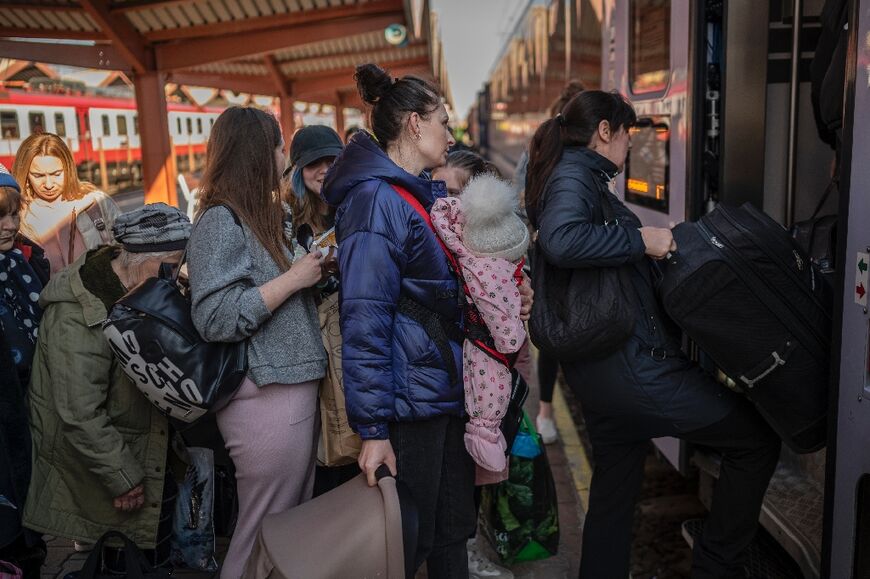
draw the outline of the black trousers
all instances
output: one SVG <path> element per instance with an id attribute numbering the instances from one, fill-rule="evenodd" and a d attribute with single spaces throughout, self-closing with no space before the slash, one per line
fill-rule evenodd
<path id="1" fill-rule="evenodd" d="M 464 441 L 465 421 L 458 417 L 441 416 L 428 420 L 390 424 L 390 440 L 397 459 L 397 480 L 404 481 L 417 505 L 419 520 L 419 534 L 414 569 L 418 569 L 426 561 L 429 579 L 468 579 L 466 544 L 468 536 L 474 531 L 477 517 L 474 500 L 474 463 L 465 449 Z"/>
<path id="2" fill-rule="evenodd" d="M 748 401 L 743 400 L 725 418 L 711 425 L 685 433 L 669 432 L 665 427 L 660 436 L 676 436 L 684 440 L 716 449 L 722 456 L 720 476 L 714 488 L 712 507 L 701 537 L 694 545 L 692 572 L 693 579 L 728 579 L 744 577 L 745 552 L 756 532 L 763 498 L 779 457 L 780 440 Z M 599 416 L 586 421 L 593 447 L 594 467 L 590 489 L 589 508 L 584 524 L 580 573 L 580 579 L 622 579 L 629 576 L 633 521 L 635 506 L 643 481 L 645 457 L 649 449 L 649 438 L 637 440 L 631 436 L 633 416 L 609 417 L 608 433 L 613 433 L 613 421 L 624 421 L 625 441 L 616 441 L 610 434 L 603 442 L 597 441 L 594 432 Z M 564 369 L 570 386 L 575 387 L 571 366 L 565 364 Z"/>
<path id="3" fill-rule="evenodd" d="M 546 355 L 540 351 L 537 360 L 539 388 L 540 387 L 539 399 L 542 402 L 552 403 L 559 367 L 559 361 Z"/>

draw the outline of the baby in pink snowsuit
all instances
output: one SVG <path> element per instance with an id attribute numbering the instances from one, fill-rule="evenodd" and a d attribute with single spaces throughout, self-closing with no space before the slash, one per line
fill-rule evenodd
<path id="1" fill-rule="evenodd" d="M 526 338 L 525 326 L 520 319 L 521 300 L 518 287 L 521 281 L 521 264 L 529 242 L 528 230 L 516 213 L 518 198 L 508 183 L 492 175 L 481 175 L 469 182 L 461 195 L 437 200 L 430 211 L 435 230 L 457 261 L 469 293 L 466 297 L 476 308 L 492 339 L 488 346 L 510 358 L 520 349 Z M 463 346 L 463 368 L 466 411 L 470 418 L 466 426 L 465 446 L 477 465 L 476 484 L 492 484 L 507 478 L 506 442 L 499 428 L 511 395 L 511 369 L 467 338 Z"/>

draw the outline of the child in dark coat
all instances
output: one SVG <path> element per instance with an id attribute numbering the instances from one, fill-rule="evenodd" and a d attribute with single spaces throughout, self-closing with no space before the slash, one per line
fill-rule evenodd
<path id="1" fill-rule="evenodd" d="M 39 570 L 45 557 L 44 544 L 38 536 L 22 529 L 21 514 L 31 474 L 31 443 L 27 409 L 25 401 L 36 340 L 37 329 L 42 313 L 37 302 L 41 290 L 48 279 L 49 266 L 40 247 L 19 234 L 21 206 L 20 187 L 4 166 L 0 164 L 0 560 L 10 561 L 23 569 L 26 577 L 39 577 Z"/>

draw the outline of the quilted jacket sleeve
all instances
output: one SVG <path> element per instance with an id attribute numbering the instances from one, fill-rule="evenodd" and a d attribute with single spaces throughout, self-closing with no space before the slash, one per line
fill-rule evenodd
<path id="1" fill-rule="evenodd" d="M 638 261 L 643 258 L 645 247 L 639 230 L 631 226 L 612 225 L 606 226 L 597 223 L 595 217 L 601 210 L 595 211 L 601 195 L 591 173 L 579 172 L 556 174 L 545 192 L 545 203 L 539 218 L 539 245 L 550 263 L 563 268 L 600 267 L 610 267 Z"/>
<path id="2" fill-rule="evenodd" d="M 253 335 L 271 315 L 251 274 L 251 253 L 246 245 L 245 231 L 236 222 L 231 212 L 224 207 L 214 207 L 203 213 L 193 230 L 188 246 L 188 266 L 192 299 L 192 317 L 195 326 L 205 340 L 213 342 L 238 342 Z"/>
<path id="3" fill-rule="evenodd" d="M 387 234 L 390 219 L 394 219 L 373 194 L 367 223 L 341 238 L 339 252 L 339 270 L 341 274 L 341 301 L 340 322 L 342 337 L 342 362 L 343 378 L 349 422 L 363 439 L 388 439 L 387 419 L 393 416 L 394 396 L 393 355 L 392 348 L 394 323 L 400 292 L 403 271 L 407 263 L 407 257 L 396 241 Z"/>

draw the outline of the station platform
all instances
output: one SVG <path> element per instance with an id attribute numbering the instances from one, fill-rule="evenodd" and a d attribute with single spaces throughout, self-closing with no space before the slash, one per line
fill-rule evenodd
<path id="1" fill-rule="evenodd" d="M 560 540 L 559 551 L 556 556 L 544 560 L 518 564 L 511 567 L 516 579 L 575 579 L 579 571 L 582 519 L 588 495 L 588 483 L 591 472 L 584 448 L 578 436 L 576 426 L 561 391 L 558 387 L 554 397 L 554 409 L 560 437 L 559 442 L 546 446 L 559 500 Z M 72 541 L 59 538 L 48 538 L 48 557 L 42 571 L 42 579 L 63 579 L 68 573 L 79 570 L 89 554 L 74 552 Z M 220 575 L 178 569 L 172 575 L 185 579 L 210 579 Z M 533 384 L 525 408 L 526 412 L 532 417 L 536 416 L 538 405 L 538 391 Z M 228 539 L 218 539 L 218 553 L 219 559 L 225 554 L 228 543 Z M 480 541 L 494 562 L 498 562 L 497 556 L 489 549 L 485 538 Z M 417 579 L 426 579 L 426 574 L 424 569 L 418 573 Z"/>

